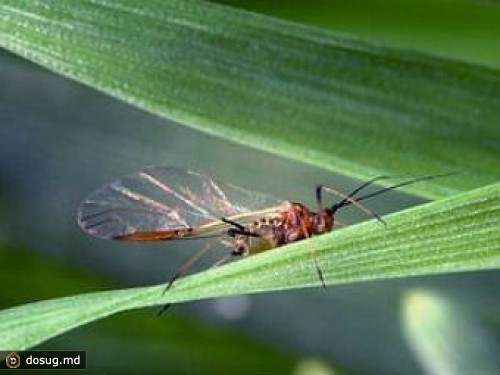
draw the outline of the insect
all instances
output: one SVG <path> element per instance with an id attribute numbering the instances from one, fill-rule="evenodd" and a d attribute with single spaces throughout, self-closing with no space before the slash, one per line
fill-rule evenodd
<path id="1" fill-rule="evenodd" d="M 163 167 L 150 167 L 106 185 L 90 194 L 80 205 L 78 211 L 78 223 L 85 232 L 100 238 L 127 241 L 154 241 L 204 238 L 209 240 L 206 245 L 178 270 L 167 285 L 167 289 L 195 263 L 206 252 L 218 242 L 231 247 L 231 252 L 215 265 L 222 264 L 233 257 L 246 256 L 269 250 L 310 237 L 332 231 L 336 227 L 335 215 L 342 208 L 353 205 L 385 224 L 377 214 L 363 206 L 360 202 L 393 189 L 446 175 L 435 175 L 412 179 L 360 196 L 356 196 L 366 187 L 386 177 L 380 176 L 364 183 L 348 194 L 343 194 L 328 186 L 318 185 L 315 190 L 317 207 L 314 211 L 300 203 L 281 200 L 218 180 L 195 171 L 167 166 Z M 341 198 L 335 204 L 323 206 L 323 192 L 333 193 Z M 314 264 L 321 283 L 325 285 L 319 262 L 312 247 L 311 248 Z"/>

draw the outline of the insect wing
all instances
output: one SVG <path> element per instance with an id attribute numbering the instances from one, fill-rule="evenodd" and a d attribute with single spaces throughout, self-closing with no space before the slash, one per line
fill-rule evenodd
<path id="1" fill-rule="evenodd" d="M 272 197 L 223 182 L 193 171 L 172 167 L 150 167 L 138 173 L 127 176 L 92 193 L 81 203 L 78 212 L 78 223 L 83 230 L 92 235 L 108 239 L 153 240 L 202 235 L 209 233 L 222 232 L 228 225 L 219 221 L 223 217 L 232 217 L 244 219 L 252 216 L 252 212 L 278 206 L 280 201 Z"/>

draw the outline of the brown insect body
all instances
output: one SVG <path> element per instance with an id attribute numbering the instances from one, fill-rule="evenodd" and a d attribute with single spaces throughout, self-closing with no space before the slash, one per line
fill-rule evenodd
<path id="1" fill-rule="evenodd" d="M 332 187 L 316 185 L 316 201 L 319 209 L 315 212 L 300 203 L 278 200 L 272 197 L 236 186 L 193 171 L 172 167 L 149 167 L 138 173 L 122 178 L 91 193 L 80 205 L 78 212 L 78 223 L 83 230 L 92 235 L 107 239 L 131 241 L 153 241 L 197 238 L 212 239 L 176 272 L 165 290 L 169 288 L 175 280 L 187 272 L 194 263 L 217 242 L 228 245 L 232 248 L 231 253 L 215 264 L 221 265 L 233 256 L 251 255 L 272 249 L 316 235 L 320 235 L 333 230 L 337 211 L 351 204 L 385 224 L 377 214 L 360 204 L 360 202 L 391 190 L 418 182 L 447 176 L 454 173 L 426 176 L 409 180 L 360 196 L 356 194 L 371 184 L 386 177 L 382 175 L 364 183 L 347 195 L 337 191 Z M 323 191 L 339 196 L 341 200 L 326 208 L 322 207 L 322 195 Z M 317 255 L 311 245 L 311 255 L 321 283 L 325 284 Z"/>
<path id="2" fill-rule="evenodd" d="M 316 235 L 319 235 L 333 230 L 334 220 L 333 211 L 328 208 L 322 210 L 318 212 L 313 212 L 301 203 L 291 202 L 284 202 L 281 208 L 277 212 L 263 216 L 259 219 L 249 224 L 247 230 L 256 236 L 245 234 L 239 234 L 235 236 L 234 243 L 234 253 L 244 255 L 251 255 L 278 247 Z"/>

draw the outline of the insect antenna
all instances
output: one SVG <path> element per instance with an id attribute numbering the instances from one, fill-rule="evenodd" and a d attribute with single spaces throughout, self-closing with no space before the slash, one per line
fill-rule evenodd
<path id="1" fill-rule="evenodd" d="M 333 205 L 331 208 L 334 212 L 339 208 L 344 206 L 347 202 L 349 202 L 354 195 L 366 187 L 367 187 L 377 181 L 384 179 L 390 178 L 390 176 L 378 176 L 364 183 L 354 190 L 349 194 L 341 201 Z"/>
<path id="2" fill-rule="evenodd" d="M 333 213 L 348 202 L 348 204 L 353 204 L 359 209 L 367 214 L 372 216 L 376 219 L 382 224 L 387 225 L 385 221 L 376 213 L 365 206 L 361 204 L 355 199 L 352 198 L 356 193 L 373 183 L 379 180 L 388 178 L 388 176 L 379 176 L 366 182 L 347 195 L 336 190 L 331 187 L 324 186 L 318 185 L 316 189 L 317 200 L 319 205 L 321 205 L 321 197 L 320 190 L 322 189 L 333 194 L 338 196 L 343 199 L 339 202 L 330 208 Z"/>
<path id="3" fill-rule="evenodd" d="M 355 194 L 365 187 L 380 179 L 388 178 L 385 176 L 377 177 L 365 183 L 359 187 L 349 194 L 346 198 L 332 206 L 331 209 L 334 212 L 341 208 L 349 205 L 353 203 L 353 201 L 358 202 L 384 193 L 401 187 L 410 185 L 415 183 L 449 176 L 457 174 L 459 172 L 450 172 L 450 173 L 431 175 L 412 179 L 381 189 L 369 194 L 359 197 L 352 199 Z"/>

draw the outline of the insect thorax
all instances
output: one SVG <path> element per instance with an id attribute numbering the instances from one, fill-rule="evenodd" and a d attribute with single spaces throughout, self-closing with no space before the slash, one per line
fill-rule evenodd
<path id="1" fill-rule="evenodd" d="M 307 207 L 299 203 L 285 202 L 279 211 L 262 216 L 247 226 L 247 231 L 256 235 L 252 236 L 243 234 L 235 236 L 234 247 L 234 253 L 241 255 L 251 255 L 310 237 L 314 235 L 319 235 L 331 231 L 333 227 L 333 217 L 332 212 L 328 209 L 321 210 L 318 213 L 310 211 Z"/>

